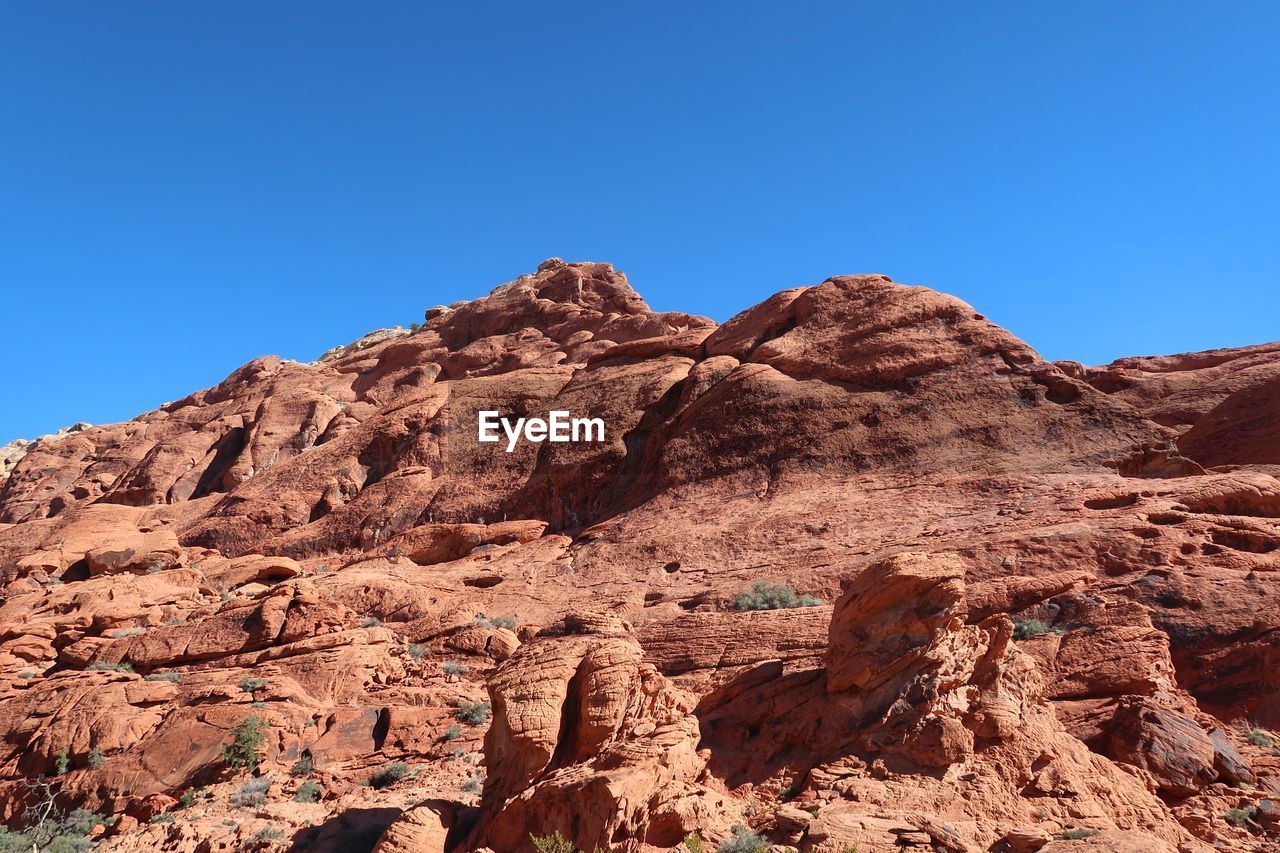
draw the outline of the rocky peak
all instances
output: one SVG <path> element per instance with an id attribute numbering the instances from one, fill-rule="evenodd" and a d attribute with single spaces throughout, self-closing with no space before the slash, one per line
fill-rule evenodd
<path id="1" fill-rule="evenodd" d="M 219 383 L 123 424 L 88 427 L 12 449 L 0 500 L 0 812 L 16 829 L 42 777 L 63 805 L 112 812 L 117 821 L 96 831 L 110 850 L 264 849 L 281 832 L 297 849 L 391 853 L 533 852 L 533 839 L 558 833 L 581 850 L 678 851 L 694 831 L 706 846 L 779 844 L 804 850 L 1064 850 L 1073 845 L 1129 851 L 1267 850 L 1279 838 L 1275 635 L 1280 631 L 1280 482 L 1272 420 L 1280 352 L 1275 346 L 1110 365 L 1051 364 L 958 299 L 876 275 L 841 276 L 779 293 L 722 324 L 679 312 L 654 313 L 611 265 L 550 260 L 483 297 L 428 310 L 418 331 L 379 330 L 308 365 L 264 356 Z M 500 445 L 476 441 L 480 410 L 536 417 L 557 409 L 604 421 L 604 441 Z"/>

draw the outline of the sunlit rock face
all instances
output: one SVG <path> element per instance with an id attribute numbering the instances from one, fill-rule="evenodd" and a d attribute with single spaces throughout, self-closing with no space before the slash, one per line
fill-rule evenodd
<path id="1" fill-rule="evenodd" d="M 1280 656 L 1280 446 L 1273 422 L 1280 345 L 1116 362 L 1103 368 L 1049 362 L 960 300 L 878 275 L 849 275 L 781 292 L 720 325 L 701 316 L 654 312 L 611 265 L 551 260 L 482 298 L 427 310 L 420 328 L 375 331 L 308 364 L 260 357 L 218 384 L 123 424 L 76 428 L 4 449 L 0 462 L 0 816 L 19 831 L 48 791 L 62 814 L 77 806 L 116 817 L 94 835 L 112 850 L 295 849 L 523 853 L 557 832 L 580 850 L 659 851 L 759 838 L 805 850 L 1271 850 L 1278 842 Z M 589 440 L 480 440 L 484 412 L 526 425 L 557 412 L 603 425 Z"/>

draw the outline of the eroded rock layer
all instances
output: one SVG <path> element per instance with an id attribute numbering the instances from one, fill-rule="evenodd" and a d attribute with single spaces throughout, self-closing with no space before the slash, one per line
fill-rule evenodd
<path id="1" fill-rule="evenodd" d="M 88 426 L 6 448 L 0 493 L 0 814 L 13 832 L 85 831 L 106 850 L 528 851 L 557 832 L 581 851 L 653 851 L 771 843 L 805 851 L 1271 850 L 1280 840 L 1280 518 L 1279 345 L 1115 362 L 1103 368 L 1050 362 L 959 300 L 877 275 L 842 276 L 782 292 L 726 322 L 651 310 L 612 266 L 551 260 L 481 299 L 428 311 L 421 329 L 377 331 L 308 365 L 261 357 L 212 387 L 120 425 Z M 606 423 L 604 442 L 478 443 L 478 411 L 533 418 L 557 409 Z M 73 827 L 75 807 L 97 813 Z"/>

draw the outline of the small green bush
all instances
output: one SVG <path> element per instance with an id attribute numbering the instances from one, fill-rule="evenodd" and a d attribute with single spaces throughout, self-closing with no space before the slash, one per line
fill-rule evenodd
<path id="1" fill-rule="evenodd" d="M 223 745 L 221 752 L 222 759 L 230 767 L 237 770 L 242 769 L 255 772 L 262 759 L 260 751 L 265 739 L 265 722 L 261 717 L 253 715 L 246 718 L 242 723 L 231 729 L 232 742 Z"/>
<path id="2" fill-rule="evenodd" d="M 314 770 L 314 761 L 311 753 L 304 751 L 298 760 L 290 769 L 290 774 L 295 777 L 309 776 Z"/>
<path id="3" fill-rule="evenodd" d="M 732 603 L 733 610 L 741 611 L 772 610 L 816 606 L 823 604 L 822 600 L 809 596 L 798 595 L 794 589 L 788 585 L 762 580 L 754 583 L 750 591 L 739 594 Z"/>
<path id="4" fill-rule="evenodd" d="M 378 618 L 369 616 L 365 616 L 360 620 L 359 625 L 362 628 L 384 627 L 384 623 Z"/>
<path id="5" fill-rule="evenodd" d="M 1248 733 L 1247 738 L 1250 743 L 1256 746 L 1267 748 L 1274 745 L 1274 740 L 1268 733 L 1258 728 L 1254 728 Z"/>
<path id="6" fill-rule="evenodd" d="M 575 853 L 576 849 L 573 843 L 564 837 L 561 832 L 557 831 L 547 836 L 540 836 L 530 835 L 530 839 L 538 853 Z"/>
<path id="7" fill-rule="evenodd" d="M 683 841 L 687 853 L 705 853 L 704 843 L 700 835 L 696 830 L 686 835 Z"/>
<path id="8" fill-rule="evenodd" d="M 386 764 L 372 775 L 368 781 L 368 785 L 379 790 L 390 786 L 403 779 L 413 777 L 413 772 L 409 765 L 403 762 L 397 761 Z"/>
<path id="9" fill-rule="evenodd" d="M 513 630 L 517 627 L 518 623 L 514 616 L 504 615 L 489 617 L 477 617 L 475 621 L 478 626 L 483 627 L 489 627 L 504 628 L 509 630 Z"/>
<path id="10" fill-rule="evenodd" d="M 144 676 L 144 680 L 150 681 L 179 682 L 182 677 L 181 673 L 173 672 L 159 672 L 157 673 L 151 673 Z"/>
<path id="11" fill-rule="evenodd" d="M 1065 830 L 1060 836 L 1062 840 L 1083 840 L 1094 836 L 1100 834 L 1098 830 L 1079 828 Z"/>
<path id="12" fill-rule="evenodd" d="M 188 808 L 194 804 L 202 792 L 202 788 L 198 788 L 188 789 L 181 794 L 178 801 L 181 808 Z"/>
<path id="13" fill-rule="evenodd" d="M 323 792 L 322 786 L 314 780 L 305 780 L 298 788 L 295 795 L 295 801 L 303 803 L 313 803 L 318 802 Z"/>
<path id="14" fill-rule="evenodd" d="M 415 643 L 407 643 L 406 650 L 411 659 L 415 661 L 421 660 L 426 654 L 426 648 L 424 645 Z"/>
<path id="15" fill-rule="evenodd" d="M 145 629 L 140 627 L 129 627 L 131 628 L 114 629 L 106 632 L 107 637 L 113 639 L 121 639 L 139 636 L 145 633 Z"/>
<path id="16" fill-rule="evenodd" d="M 135 671 L 131 663 L 126 661 L 122 662 L 111 662 L 99 661 L 92 664 L 89 669 L 99 671 L 111 671 L 125 673 L 134 673 Z"/>
<path id="17" fill-rule="evenodd" d="M 463 675 L 468 671 L 466 666 L 457 662 L 449 661 L 441 665 L 442 672 L 449 677 L 457 677 Z"/>
<path id="18" fill-rule="evenodd" d="M 230 801 L 232 805 L 243 807 L 256 807 L 264 805 L 267 801 L 267 797 L 270 786 L 270 780 L 263 778 L 251 779 L 230 797 Z"/>
<path id="19" fill-rule="evenodd" d="M 489 720 L 491 707 L 489 702 L 468 702 L 464 700 L 460 704 L 455 713 L 455 718 L 461 722 L 471 725 L 480 725 L 485 723 Z"/>
<path id="20" fill-rule="evenodd" d="M 770 842 L 741 824 L 733 827 L 731 837 L 720 843 L 717 848 L 717 853 L 768 853 L 771 846 Z"/>
<path id="21" fill-rule="evenodd" d="M 1227 811 L 1224 819 L 1230 824 L 1239 828 L 1244 828 L 1256 815 L 1256 809 L 1252 808 L 1234 808 Z"/>
<path id="22" fill-rule="evenodd" d="M 459 725 L 453 724 L 448 727 L 442 736 L 442 740 L 446 742 L 452 741 L 463 737 L 463 730 Z"/>
<path id="23" fill-rule="evenodd" d="M 239 685 L 240 689 L 244 692 L 249 693 L 253 693 L 267 687 L 269 683 L 266 679 L 254 677 L 249 677 L 242 680 Z"/>
<path id="24" fill-rule="evenodd" d="M 164 625 L 169 626 L 174 626 L 184 624 L 187 620 L 185 616 L 175 616 L 164 620 Z"/>
<path id="25" fill-rule="evenodd" d="M 1051 627 L 1041 620 L 1032 618 L 1022 620 L 1014 622 L 1014 638 L 1017 640 L 1024 640 L 1051 632 Z"/>
<path id="26" fill-rule="evenodd" d="M 64 748 L 55 756 L 55 775 L 62 775 L 68 772 L 70 768 L 70 760 L 68 750 Z"/>
<path id="27" fill-rule="evenodd" d="M 94 746 L 87 755 L 86 762 L 88 767 L 92 769 L 101 769 L 105 763 L 105 755 L 100 747 Z"/>
<path id="28" fill-rule="evenodd" d="M 165 811 L 152 816 L 148 822 L 152 824 L 165 824 L 172 823 L 175 821 L 175 817 L 171 812 Z"/>

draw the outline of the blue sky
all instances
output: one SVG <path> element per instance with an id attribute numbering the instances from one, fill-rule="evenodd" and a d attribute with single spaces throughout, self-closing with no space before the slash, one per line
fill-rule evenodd
<path id="1" fill-rule="evenodd" d="M 872 271 L 959 295 L 1051 357 L 1098 363 L 1124 355 L 1183 351 L 1280 339 L 1280 190 L 1277 165 L 1280 3 L 1034 2 L 433 4 L 414 2 L 81 3 L 9 3 L 0 8 L 0 283 L 4 316 L 0 443 L 77 421 L 115 422 L 214 382 L 259 353 L 307 359 L 376 327 L 415 321 L 429 305 L 477 296 L 552 256 L 615 262 L 656 309 L 685 309 L 722 320 L 780 289 L 842 273 Z"/>

